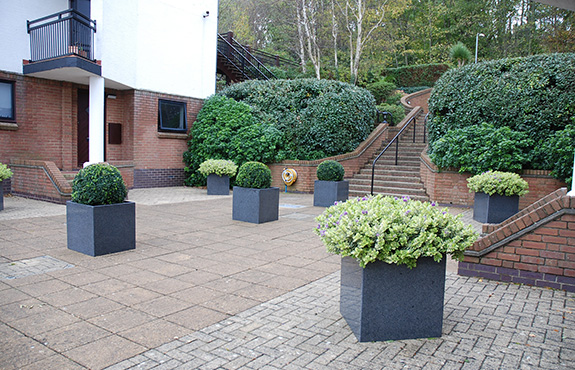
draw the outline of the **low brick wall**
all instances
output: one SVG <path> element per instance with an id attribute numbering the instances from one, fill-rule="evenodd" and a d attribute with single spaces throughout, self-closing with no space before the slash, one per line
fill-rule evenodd
<path id="1" fill-rule="evenodd" d="M 322 162 L 326 160 L 336 160 L 344 166 L 345 172 L 345 178 L 349 179 L 359 172 L 382 148 L 383 142 L 390 140 L 413 116 L 418 117 L 424 113 L 421 107 L 415 107 L 396 127 L 390 127 L 386 124 L 381 124 L 352 152 L 337 156 L 311 161 L 297 161 L 291 160 L 267 165 L 272 170 L 272 186 L 280 187 L 282 190 L 286 187 L 282 180 L 281 173 L 286 168 L 290 168 L 295 169 L 298 175 L 296 182 L 288 187 L 288 191 L 309 193 L 313 192 L 314 181 L 317 179 L 316 172 L 317 166 Z"/>
<path id="2" fill-rule="evenodd" d="M 12 178 L 12 194 L 23 196 L 28 198 L 44 200 L 57 203 L 64 203 L 70 199 L 71 187 L 54 163 L 49 161 L 27 160 L 15 160 L 10 162 L 10 167 L 15 175 Z"/>
<path id="3" fill-rule="evenodd" d="M 459 263 L 459 275 L 482 277 L 497 280 L 560 289 L 575 292 L 575 197 L 568 197 L 566 188 L 562 188 L 548 195 L 499 225 L 485 225 L 484 230 L 490 233 L 480 238 L 466 253 L 464 261 Z"/>
<path id="4" fill-rule="evenodd" d="M 424 151 L 421 156 L 420 173 L 421 179 L 431 200 L 435 201 L 441 204 L 445 204 L 469 206 L 473 206 L 474 200 L 474 193 L 470 192 L 467 186 L 467 179 L 472 176 L 470 173 L 460 173 L 454 169 L 443 169 L 440 171 L 436 165 L 432 163 L 430 159 Z M 525 170 L 520 176 L 529 183 L 529 193 L 520 198 L 519 208 L 522 209 L 526 207 L 556 190 L 566 186 L 565 183 L 550 176 L 549 171 L 533 170 Z"/>

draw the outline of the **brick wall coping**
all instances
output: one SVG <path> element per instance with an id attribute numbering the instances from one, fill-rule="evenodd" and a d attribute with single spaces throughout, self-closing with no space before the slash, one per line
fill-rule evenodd
<path id="1" fill-rule="evenodd" d="M 470 250 L 465 251 L 465 255 L 473 257 L 481 257 L 494 250 L 509 243 L 527 233 L 534 230 L 564 214 L 575 214 L 575 197 L 567 196 L 567 188 L 561 188 L 552 193 L 514 215 L 500 224 L 494 225 L 489 225 L 483 230 L 491 230 L 491 232 L 476 241 Z"/>
<path id="2" fill-rule="evenodd" d="M 37 160 L 21 159 L 14 159 L 10 161 L 10 167 L 31 168 L 42 169 L 50 181 L 54 186 L 57 192 L 62 196 L 67 197 L 71 196 L 72 190 L 71 186 L 67 180 L 64 177 L 54 162 L 48 161 Z"/>
<path id="3" fill-rule="evenodd" d="M 432 87 L 428 89 L 423 90 L 407 95 L 403 96 L 400 101 L 401 101 L 402 106 L 403 105 L 408 109 L 414 109 L 415 107 L 410 104 L 410 100 L 411 100 L 421 95 L 428 94 L 432 91 Z"/>

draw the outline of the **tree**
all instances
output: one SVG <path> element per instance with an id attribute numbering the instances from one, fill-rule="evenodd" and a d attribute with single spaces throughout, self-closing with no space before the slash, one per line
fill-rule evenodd
<path id="1" fill-rule="evenodd" d="M 459 42 L 452 46 L 450 50 L 450 56 L 452 60 L 457 61 L 458 67 L 460 67 L 464 65 L 470 58 L 471 60 L 471 53 L 467 47 L 461 42 Z"/>

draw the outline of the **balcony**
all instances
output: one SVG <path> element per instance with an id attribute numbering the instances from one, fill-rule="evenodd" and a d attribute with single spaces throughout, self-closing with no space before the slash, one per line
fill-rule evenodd
<path id="1" fill-rule="evenodd" d="M 27 22 L 27 31 L 30 36 L 30 60 L 24 62 L 23 71 L 26 74 L 49 79 L 67 81 L 78 83 L 85 83 L 90 75 L 101 76 L 101 66 L 95 61 L 94 46 L 94 35 L 96 31 L 96 21 L 88 18 L 72 9 L 68 9 L 51 15 Z"/>

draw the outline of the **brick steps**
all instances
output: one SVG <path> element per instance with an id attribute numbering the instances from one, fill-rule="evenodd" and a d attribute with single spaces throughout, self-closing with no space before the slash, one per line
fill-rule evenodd
<path id="1" fill-rule="evenodd" d="M 397 146 L 397 165 L 396 162 L 396 145 L 392 144 L 377 162 L 374 168 L 374 194 L 379 194 L 398 197 L 408 196 L 412 199 L 423 201 L 429 201 L 429 198 L 421 181 L 419 172 L 420 170 L 420 155 L 427 145 L 423 141 L 423 135 L 420 128 L 422 127 L 422 120 L 418 118 L 415 138 L 417 143 L 413 143 L 413 127 L 407 129 L 400 137 Z M 371 193 L 371 187 L 372 165 L 373 161 L 379 153 L 388 143 L 383 143 L 382 148 L 374 156 L 350 181 L 349 192 L 350 196 L 363 196 Z M 393 127 L 394 131 L 392 137 L 401 129 Z"/>

